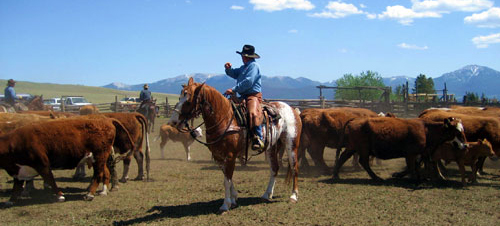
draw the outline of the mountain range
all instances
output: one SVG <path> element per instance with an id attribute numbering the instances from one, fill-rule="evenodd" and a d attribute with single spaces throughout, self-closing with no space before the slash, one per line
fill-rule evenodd
<path id="1" fill-rule="evenodd" d="M 455 94 L 458 100 L 467 92 L 473 92 L 479 95 L 483 93 L 490 98 L 495 97 L 500 100 L 500 72 L 484 66 L 474 65 L 469 65 L 460 69 L 447 73 L 435 78 L 433 78 L 436 90 L 443 90 L 445 82 L 449 94 Z M 319 91 L 316 86 L 321 85 L 332 86 L 336 86 L 335 81 L 328 82 L 324 83 L 308 79 L 303 77 L 293 78 L 286 76 L 262 76 L 262 90 L 264 98 L 289 99 L 317 99 L 319 96 Z M 196 82 L 204 82 L 222 92 L 235 85 L 235 80 L 223 74 L 194 73 L 196 74 L 187 74 L 165 79 L 148 84 L 151 91 L 156 92 L 178 94 L 181 89 L 181 85 L 187 83 L 189 77 L 193 77 Z M 414 87 L 415 78 L 407 76 L 395 76 L 383 78 L 384 85 L 394 88 L 408 82 L 410 89 Z M 131 85 L 115 82 L 102 87 L 121 90 L 136 91 L 142 90 L 143 84 Z M 328 91 L 324 94 L 327 99 L 333 99 L 333 92 Z M 442 92 L 438 91 L 438 94 Z"/>

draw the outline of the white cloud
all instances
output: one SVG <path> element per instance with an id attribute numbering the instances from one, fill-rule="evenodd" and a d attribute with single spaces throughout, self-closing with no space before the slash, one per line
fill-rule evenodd
<path id="1" fill-rule="evenodd" d="M 345 48 L 344 48 L 337 50 L 341 53 L 346 53 L 349 51 Z"/>
<path id="2" fill-rule="evenodd" d="M 310 10 L 314 8 L 315 7 L 310 1 L 306 0 L 250 0 L 250 3 L 254 5 L 254 9 L 257 10 L 262 10 L 270 12 L 275 11 L 280 11 L 285 9 L 306 10 Z"/>
<path id="3" fill-rule="evenodd" d="M 477 48 L 485 48 L 489 47 L 490 44 L 493 44 L 500 43 L 500 33 L 496 33 L 498 34 L 493 34 L 486 36 L 478 36 L 473 38 L 472 41 Z"/>
<path id="4" fill-rule="evenodd" d="M 413 6 L 412 4 L 412 9 L 416 11 L 430 11 L 443 13 L 447 13 L 455 11 L 475 12 L 478 11 L 490 8 L 494 5 L 494 1 L 484 0 L 423 0 L 425 1 L 412 0 Z"/>
<path id="5" fill-rule="evenodd" d="M 426 18 L 441 18 L 442 14 L 454 12 L 474 12 L 491 8 L 494 3 L 489 0 L 422 0 L 424 1 L 416 0 L 411 0 L 412 4 L 411 8 L 407 8 L 401 5 L 387 6 L 386 11 L 376 16 L 380 19 L 393 19 L 404 25 L 411 25 L 415 19 Z"/>
<path id="6" fill-rule="evenodd" d="M 232 10 L 244 10 L 244 7 L 243 6 L 233 5 L 230 7 Z"/>
<path id="7" fill-rule="evenodd" d="M 292 29 L 287 32 L 289 33 L 298 33 L 298 30 L 294 29 Z"/>
<path id="8" fill-rule="evenodd" d="M 377 14 L 370 13 L 366 13 L 366 17 L 369 19 L 376 19 L 377 18 Z"/>
<path id="9" fill-rule="evenodd" d="M 325 8 L 326 10 L 320 13 L 315 13 L 308 15 L 312 17 L 329 18 L 342 18 L 351 15 L 359 14 L 363 14 L 364 12 L 352 4 L 344 3 L 340 1 L 335 1 L 337 2 L 329 2 L 327 6 Z"/>
<path id="10" fill-rule="evenodd" d="M 405 49 L 420 50 L 426 50 L 429 48 L 426 46 L 418 46 L 413 44 L 401 43 L 402 44 L 398 44 L 398 47 Z"/>
<path id="11" fill-rule="evenodd" d="M 363 4 L 360 4 L 360 8 L 367 8 L 367 6 Z"/>
<path id="12" fill-rule="evenodd" d="M 387 6 L 385 11 L 381 14 L 377 15 L 379 19 L 385 19 L 385 18 L 398 20 L 398 22 L 404 25 L 410 25 L 412 24 L 414 19 L 419 18 L 440 18 L 441 14 L 434 12 L 429 11 L 427 12 L 417 12 L 412 9 L 410 9 L 400 5 L 397 5 L 393 6 Z"/>
<path id="13" fill-rule="evenodd" d="M 492 28 L 500 27 L 500 8 L 498 7 L 493 7 L 486 11 L 469 16 L 464 18 L 464 22 L 467 23 L 471 24 L 475 24 L 479 27 Z"/>

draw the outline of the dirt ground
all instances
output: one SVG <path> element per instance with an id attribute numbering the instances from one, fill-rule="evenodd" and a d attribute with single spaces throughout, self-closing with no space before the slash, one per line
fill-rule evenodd
<path id="1" fill-rule="evenodd" d="M 500 225 L 500 161 L 494 162 L 488 160 L 486 172 L 490 174 L 480 177 L 478 184 L 462 187 L 456 165 L 453 163 L 448 166 L 450 177 L 448 182 L 440 184 L 425 182 L 417 186 L 404 179 L 392 179 L 390 175 L 404 167 L 404 161 L 400 159 L 385 161 L 373 167 L 374 171 L 387 181 L 380 183 L 372 182 L 365 171 L 354 169 L 348 161 L 340 174 L 341 180 L 331 181 L 331 175 L 318 173 L 314 169 L 301 169 L 299 181 L 299 202 L 294 204 L 288 202 L 292 187 L 284 182 L 285 169 L 281 169 L 275 188 L 275 196 L 273 202 L 265 202 L 260 199 L 265 190 L 269 176 L 269 166 L 262 155 L 254 157 L 245 168 L 238 164 L 234 177 L 235 186 L 239 193 L 238 207 L 223 215 L 218 215 L 217 210 L 222 205 L 224 194 L 223 175 L 220 169 L 211 159 L 210 153 L 206 147 L 198 143 L 192 144 L 192 162 L 186 162 L 183 146 L 179 143 L 167 143 L 166 159 L 160 159 L 159 141 L 152 141 L 152 182 L 138 181 L 130 181 L 121 185 L 119 190 L 106 196 L 98 196 L 91 202 L 83 200 L 93 170 L 88 170 L 86 179 L 82 182 L 72 181 L 72 170 L 58 170 L 54 172 L 58 184 L 66 195 L 66 201 L 61 203 L 55 202 L 55 196 L 49 191 L 43 190 L 42 181 L 39 177 L 35 182 L 37 190 L 32 193 L 32 197 L 23 199 L 14 206 L 7 208 L 3 205 L 0 210 L 2 217 L 0 225 Z M 12 180 L 3 169 L 0 173 L 0 202 L 6 202 L 9 198 L 12 187 Z M 333 166 L 334 150 L 326 149 L 325 156 L 328 165 Z M 132 161 L 130 175 L 133 179 L 137 174 L 136 164 Z M 161 118 L 157 121 L 155 132 L 151 135 L 156 138 L 160 124 L 166 120 Z M 121 177 L 122 164 L 120 162 L 118 169 Z"/>

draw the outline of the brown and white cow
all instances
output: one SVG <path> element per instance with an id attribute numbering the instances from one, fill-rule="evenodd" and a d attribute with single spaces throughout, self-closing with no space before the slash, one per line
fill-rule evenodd
<path id="1" fill-rule="evenodd" d="M 446 142 L 440 145 L 432 155 L 432 160 L 437 161 L 444 160 L 448 162 L 451 161 L 455 161 L 459 168 L 461 175 L 462 183 L 465 187 L 466 183 L 465 176 L 465 165 L 471 166 L 472 172 L 469 178 L 469 182 L 475 182 L 476 180 L 477 169 L 476 164 L 480 157 L 486 157 L 491 156 L 495 154 L 492 148 L 491 143 L 485 139 L 483 140 L 479 140 L 476 142 L 466 142 L 467 148 L 465 149 L 460 149 L 450 142 Z"/>
<path id="2" fill-rule="evenodd" d="M 89 116 L 93 118 L 98 117 L 103 117 L 112 118 L 116 119 L 122 123 L 130 134 L 135 145 L 134 144 L 135 149 L 132 152 L 138 166 L 138 174 L 135 180 L 142 180 L 146 177 L 144 176 L 143 161 L 143 156 L 142 147 L 145 139 L 146 147 L 146 171 L 147 177 L 149 180 L 150 162 L 150 153 L 149 140 L 147 132 L 147 121 L 143 115 L 135 112 L 129 113 L 105 113 Z M 124 164 L 122 178 L 121 176 L 120 182 L 124 183 L 127 182 L 131 159 L 131 155 L 127 155 L 123 160 Z M 81 178 L 85 176 L 85 170 L 84 166 L 79 166 L 75 172 L 74 178 Z M 118 184 L 114 177 L 112 180 L 113 189 L 118 189 Z M 116 176 L 116 172 L 112 172 L 112 176 Z M 119 150 L 124 152 L 128 150 L 126 150 Z"/>
<path id="3" fill-rule="evenodd" d="M 491 144 L 493 149 L 497 156 L 500 156 L 500 118 L 497 117 L 487 116 L 484 114 L 479 113 L 461 114 L 453 112 L 436 109 L 429 109 L 422 112 L 419 116 L 421 118 L 428 119 L 436 121 L 440 121 L 444 118 L 451 117 L 461 118 L 465 129 L 465 134 L 468 140 L 472 140 L 487 139 Z M 483 163 L 484 163 L 485 157 L 481 157 L 478 163 L 478 170 L 481 171 Z"/>
<path id="4" fill-rule="evenodd" d="M 167 124 L 163 124 L 160 128 L 159 138 L 161 138 L 160 148 L 161 152 L 161 158 L 163 159 L 165 158 L 164 153 L 165 146 L 168 141 L 170 140 L 174 142 L 181 142 L 183 145 L 186 153 L 186 157 L 187 161 L 191 161 L 190 150 L 190 146 L 194 141 L 194 139 L 189 132 L 183 132 L 179 131 L 176 127 L 171 126 Z M 196 138 L 202 137 L 202 129 L 199 127 L 194 130 Z"/>
<path id="5" fill-rule="evenodd" d="M 25 126 L 0 136 L 0 167 L 6 170 L 8 174 L 14 177 L 14 185 L 9 204 L 17 200 L 22 190 L 22 180 L 30 179 L 39 174 L 52 189 L 57 196 L 57 201 L 65 201 L 64 195 L 56 185 L 51 169 L 68 169 L 75 168 L 80 162 L 91 161 L 86 159 L 92 158 L 94 173 L 87 195 L 83 198 L 89 201 L 93 199 L 100 181 L 105 185 L 101 194 L 105 195 L 109 186 L 110 173 L 106 166 L 106 162 L 111 153 L 114 145 L 121 150 L 131 150 L 134 145 L 127 130 L 118 120 L 110 119 L 64 119 L 38 123 Z"/>
<path id="6" fill-rule="evenodd" d="M 406 158 L 407 167 L 413 178 L 418 180 L 415 163 L 417 156 L 421 155 L 429 157 L 438 146 L 446 141 L 454 141 L 461 149 L 465 148 L 466 141 L 461 121 L 452 118 L 446 119 L 442 122 L 436 122 L 419 119 L 406 119 L 383 117 L 378 117 L 374 118 L 366 118 L 354 119 L 347 124 L 343 139 L 346 149 L 340 157 L 339 161 L 335 164 L 333 176 L 334 179 L 339 177 L 338 173 L 341 167 L 350 156 L 356 152 L 360 155 L 359 162 L 368 173 L 372 179 L 382 181 L 371 169 L 369 163 L 369 157 L 374 156 L 381 159 Z"/>
<path id="7" fill-rule="evenodd" d="M 300 115 L 302 122 L 302 131 L 298 157 L 299 161 L 305 157 L 306 148 L 316 166 L 326 169 L 327 167 L 323 157 L 325 147 L 335 148 L 339 148 L 339 139 L 344 130 L 345 123 L 354 118 L 374 117 L 378 117 L 378 114 L 368 109 L 342 107 L 340 108 L 318 109 L 317 108 L 305 109 Z M 302 161 L 303 165 L 308 163 L 306 161 Z M 337 154 L 338 156 L 341 150 L 337 150 Z"/>

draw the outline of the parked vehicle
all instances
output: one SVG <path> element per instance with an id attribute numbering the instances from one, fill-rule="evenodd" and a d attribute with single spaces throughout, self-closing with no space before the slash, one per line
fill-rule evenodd
<path id="1" fill-rule="evenodd" d="M 140 97 L 125 97 L 121 99 L 120 102 L 121 103 L 128 104 L 132 104 L 139 103 L 141 102 L 139 98 Z"/>
<path id="2" fill-rule="evenodd" d="M 51 106 L 52 106 L 53 111 L 54 110 L 59 111 L 61 106 L 61 98 L 51 98 L 47 99 L 44 99 L 44 105 Z"/>
<path id="3" fill-rule="evenodd" d="M 64 96 L 62 97 L 64 104 L 65 110 L 68 111 L 79 111 L 79 109 L 83 106 L 88 105 L 93 105 L 82 96 Z"/>
<path id="4" fill-rule="evenodd" d="M 115 103 L 111 103 L 110 109 L 113 111 L 116 109 L 116 110 L 121 112 L 124 111 L 133 112 L 137 109 L 140 104 L 141 101 L 140 101 L 139 97 L 123 97 L 118 103 L 118 105 L 115 109 Z"/>

